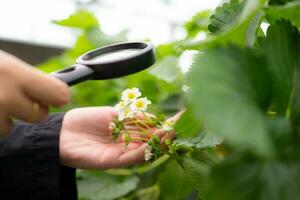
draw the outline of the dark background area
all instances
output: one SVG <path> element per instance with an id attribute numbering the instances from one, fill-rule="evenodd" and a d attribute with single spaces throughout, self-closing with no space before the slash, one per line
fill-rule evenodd
<path id="1" fill-rule="evenodd" d="M 34 44 L 32 44 L 16 41 L 10 41 L 2 39 L 0 39 L 0 49 L 2 50 L 10 53 L 33 65 L 36 65 L 41 63 L 48 59 L 48 58 L 61 54 L 64 50 L 63 48 L 53 47 Z"/>

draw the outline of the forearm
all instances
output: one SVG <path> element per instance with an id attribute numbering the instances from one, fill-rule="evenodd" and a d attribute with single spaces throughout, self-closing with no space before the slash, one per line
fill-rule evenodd
<path id="1" fill-rule="evenodd" d="M 60 191 L 64 192 L 60 187 L 59 181 L 68 182 L 70 184 L 75 181 L 74 176 L 75 170 L 67 168 L 62 169 L 59 163 L 59 136 L 63 114 L 57 114 L 52 116 L 45 122 L 37 125 L 20 122 L 16 124 L 11 135 L 7 138 L 0 140 L 0 187 L 2 198 L 3 196 L 3 192 L 8 195 L 12 199 L 12 195 L 24 199 L 44 199 L 42 200 L 50 199 L 52 200 L 59 199 Z M 65 187 L 65 185 L 61 185 L 61 187 Z M 66 179 L 65 175 L 69 176 Z"/>

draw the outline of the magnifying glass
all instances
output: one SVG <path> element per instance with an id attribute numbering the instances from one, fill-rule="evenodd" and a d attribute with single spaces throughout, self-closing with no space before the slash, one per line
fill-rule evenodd
<path id="1" fill-rule="evenodd" d="M 125 43 L 120 43 L 107 46 L 90 51 L 82 55 L 76 60 L 76 64 L 58 71 L 49 74 L 65 82 L 70 86 L 90 79 L 95 80 L 102 80 L 115 78 L 135 73 L 143 70 L 149 67 L 155 63 L 155 57 L 154 50 L 153 46 L 149 43 L 145 42 L 129 42 Z"/>

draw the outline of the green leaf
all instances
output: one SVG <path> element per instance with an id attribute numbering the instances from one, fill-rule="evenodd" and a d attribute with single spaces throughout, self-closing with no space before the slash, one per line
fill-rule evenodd
<path id="1" fill-rule="evenodd" d="M 185 156 L 181 158 L 180 163 L 184 170 L 189 180 L 199 192 L 201 196 L 202 190 L 206 184 L 206 177 L 209 170 L 209 165 L 206 164 L 208 163 L 202 162 L 201 162 L 197 159 Z"/>
<path id="2" fill-rule="evenodd" d="M 269 5 L 279 5 L 286 4 L 286 3 L 294 1 L 295 0 L 269 0 L 268 4 L 269 2 Z"/>
<path id="3" fill-rule="evenodd" d="M 236 158 L 231 158 L 224 162 L 212 168 L 208 177 L 205 179 L 206 183 L 205 187 L 202 187 L 202 192 L 204 199 L 217 200 L 261 200 L 265 200 L 269 199 L 276 200 L 300 200 L 300 186 L 296 180 L 299 180 L 300 176 L 300 163 L 298 162 L 268 161 L 262 161 L 254 160 L 251 158 L 244 158 L 234 157 Z"/>
<path id="4" fill-rule="evenodd" d="M 55 23 L 59 25 L 64 26 L 76 28 L 88 29 L 93 28 L 99 28 L 99 24 L 97 18 L 90 12 L 86 10 L 80 10 L 75 13 L 71 15 L 66 19 L 61 20 L 57 21 L 52 21 Z"/>
<path id="5" fill-rule="evenodd" d="M 169 98 L 163 100 L 159 105 L 159 110 L 163 111 L 166 114 L 174 115 L 179 112 L 184 107 L 185 107 L 183 96 L 181 93 L 176 93 L 178 94 L 174 94 L 167 97 Z M 157 113 L 153 112 L 158 116 L 159 116 L 159 113 L 155 112 Z M 162 114 L 161 112 L 160 115 Z"/>
<path id="6" fill-rule="evenodd" d="M 161 193 L 160 198 L 162 200 L 179 200 L 186 199 L 192 191 L 193 190 L 193 186 L 191 182 L 189 180 L 182 168 L 175 162 L 177 161 L 171 160 L 173 161 L 169 162 L 165 170 L 160 174 L 159 181 L 159 185 L 161 189 Z"/>
<path id="7" fill-rule="evenodd" d="M 171 82 L 175 80 L 179 73 L 181 72 L 179 67 L 178 62 L 179 61 L 178 57 L 172 56 L 167 56 L 153 66 L 149 71 L 149 73 L 157 77 L 158 78 L 167 82 Z"/>
<path id="8" fill-rule="evenodd" d="M 298 144 L 299 143 L 295 137 L 293 137 L 292 132 L 291 124 L 289 120 L 287 118 L 283 117 L 275 117 L 273 118 L 269 118 L 268 120 L 268 124 L 270 131 L 271 134 L 272 132 L 272 139 L 276 153 L 277 157 L 284 159 L 297 158 L 295 157 L 299 158 L 299 154 L 297 149 L 296 152 L 291 153 L 296 145 L 296 149 L 299 145 L 300 144 L 294 145 L 294 140 L 296 140 Z"/>
<path id="9" fill-rule="evenodd" d="M 174 56 L 178 57 L 180 54 L 181 53 L 177 46 L 177 43 L 173 42 L 175 43 L 170 43 L 158 45 L 156 48 L 156 53 L 158 60 L 160 60 L 168 56 Z"/>
<path id="10" fill-rule="evenodd" d="M 93 49 L 97 47 L 89 40 L 89 39 L 86 34 L 81 34 L 77 39 L 74 45 L 74 47 L 67 51 L 66 54 L 71 57 L 77 59 L 77 57 L 78 57 L 84 53 Z"/>
<path id="11" fill-rule="evenodd" d="M 175 126 L 175 131 L 177 135 L 181 138 L 189 137 L 197 135 L 200 132 L 201 124 L 197 119 L 195 116 L 195 115 L 192 110 L 193 109 L 188 109 L 188 110 L 184 112 L 180 118 L 176 123 Z"/>
<path id="12" fill-rule="evenodd" d="M 294 92 L 292 100 L 292 106 L 291 119 L 294 127 L 298 130 L 300 130 L 300 72 L 298 68 L 295 71 L 295 81 Z"/>
<path id="13" fill-rule="evenodd" d="M 209 132 L 215 133 L 224 136 L 226 141 L 240 148 L 246 148 L 256 153 L 263 155 L 269 155 L 272 151 L 268 130 L 263 112 L 267 109 L 270 101 L 270 93 L 271 89 L 270 85 L 269 76 L 263 59 L 249 50 L 243 50 L 233 46 L 225 48 L 217 48 L 209 50 L 197 56 L 187 77 L 190 87 L 188 98 L 199 120 L 201 120 Z"/>
<path id="14" fill-rule="evenodd" d="M 244 4 L 239 0 L 230 0 L 230 2 L 229 3 L 225 3 L 220 6 L 216 8 L 215 14 L 213 14 L 210 18 L 210 23 L 208 26 L 208 30 L 213 33 L 221 32 L 227 26 L 232 24 L 237 18 L 241 13 L 243 9 Z"/>
<path id="15" fill-rule="evenodd" d="M 293 25 L 297 26 L 299 29 L 300 25 L 300 17 L 299 13 L 300 7 L 300 1 L 294 1 L 281 6 L 270 6 L 265 8 L 266 17 L 270 23 L 275 23 L 276 20 L 283 18 L 291 21 Z"/>
<path id="16" fill-rule="evenodd" d="M 135 176 L 121 177 L 113 176 L 101 173 L 101 174 L 93 172 L 86 172 L 82 174 L 83 178 L 77 181 L 78 183 L 79 194 L 80 198 L 85 198 L 91 200 L 110 200 L 118 198 L 123 196 L 136 189 L 139 182 L 139 178 Z"/>
<path id="17" fill-rule="evenodd" d="M 245 38 L 245 46 L 249 47 L 253 47 L 256 41 L 257 37 L 257 36 L 261 30 L 260 25 L 262 21 L 263 17 L 263 12 L 257 12 L 257 13 L 253 19 L 250 22 L 247 28 Z"/>
<path id="18" fill-rule="evenodd" d="M 136 197 L 137 195 L 138 200 L 158 200 L 160 195 L 160 189 L 158 185 L 156 184 L 150 187 L 139 190 L 136 193 Z"/>
<path id="19" fill-rule="evenodd" d="M 183 139 L 181 138 L 174 141 L 175 144 L 181 145 L 198 149 L 203 149 L 207 148 L 216 147 L 216 145 L 220 145 L 223 140 L 224 139 L 220 136 L 215 134 L 207 134 L 201 133 L 203 134 L 200 134 L 196 137 L 192 137 Z"/>
<path id="20" fill-rule="evenodd" d="M 209 22 L 209 17 L 211 12 L 209 10 L 205 10 L 196 14 L 188 21 L 184 24 L 184 27 L 187 33 L 187 37 L 190 38 L 194 37 L 201 31 L 207 31 L 207 29 Z"/>
<path id="21" fill-rule="evenodd" d="M 267 59 L 269 71 L 271 72 L 271 76 L 273 85 L 273 104 L 274 108 L 278 113 L 284 115 L 289 113 L 285 112 L 290 112 L 289 108 L 291 96 L 293 90 L 294 74 L 295 67 L 297 66 L 297 61 L 299 54 L 298 50 L 300 45 L 300 37 L 297 28 L 292 26 L 290 22 L 285 20 L 281 20 L 272 25 L 268 28 L 267 35 L 261 42 L 261 48 Z"/>
<path id="22" fill-rule="evenodd" d="M 126 41 L 127 39 L 128 30 L 123 30 L 113 35 L 106 35 L 98 28 L 94 28 L 92 29 L 88 29 L 90 30 L 86 32 L 88 39 L 92 42 L 95 47 L 95 48 L 113 44 L 113 43 L 117 43 Z"/>
<path id="23" fill-rule="evenodd" d="M 215 47 L 221 45 L 235 44 L 241 47 L 249 46 L 249 41 L 252 41 L 254 36 L 249 35 L 251 34 L 256 34 L 257 30 L 253 29 L 254 27 L 258 28 L 260 24 L 255 24 L 260 22 L 256 17 L 261 11 L 261 7 L 265 4 L 266 0 L 245 0 L 247 1 L 240 1 L 243 2 L 243 8 L 238 17 L 235 17 L 235 20 L 230 21 L 230 24 L 224 24 L 224 25 L 219 33 L 209 37 L 203 41 L 193 42 L 189 42 L 181 44 L 182 49 L 200 50 L 204 50 L 203 49 Z M 229 19 L 231 15 L 228 15 Z M 215 28 L 219 26 L 214 25 L 217 26 L 213 28 L 217 29 Z M 224 14 L 226 11 L 224 9 Z M 250 45 L 251 47 L 251 42 Z"/>

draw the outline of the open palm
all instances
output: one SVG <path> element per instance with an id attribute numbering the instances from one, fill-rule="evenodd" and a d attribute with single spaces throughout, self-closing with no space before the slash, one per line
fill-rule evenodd
<path id="1" fill-rule="evenodd" d="M 144 158 L 145 143 L 131 143 L 126 147 L 123 142 L 112 142 L 111 130 L 109 128 L 109 124 L 112 122 L 116 112 L 113 107 L 91 107 L 89 108 L 80 108 L 72 110 L 66 113 L 62 125 L 60 137 L 60 159 L 62 164 L 68 166 L 76 168 L 104 169 L 127 166 L 131 164 L 142 162 Z"/>

